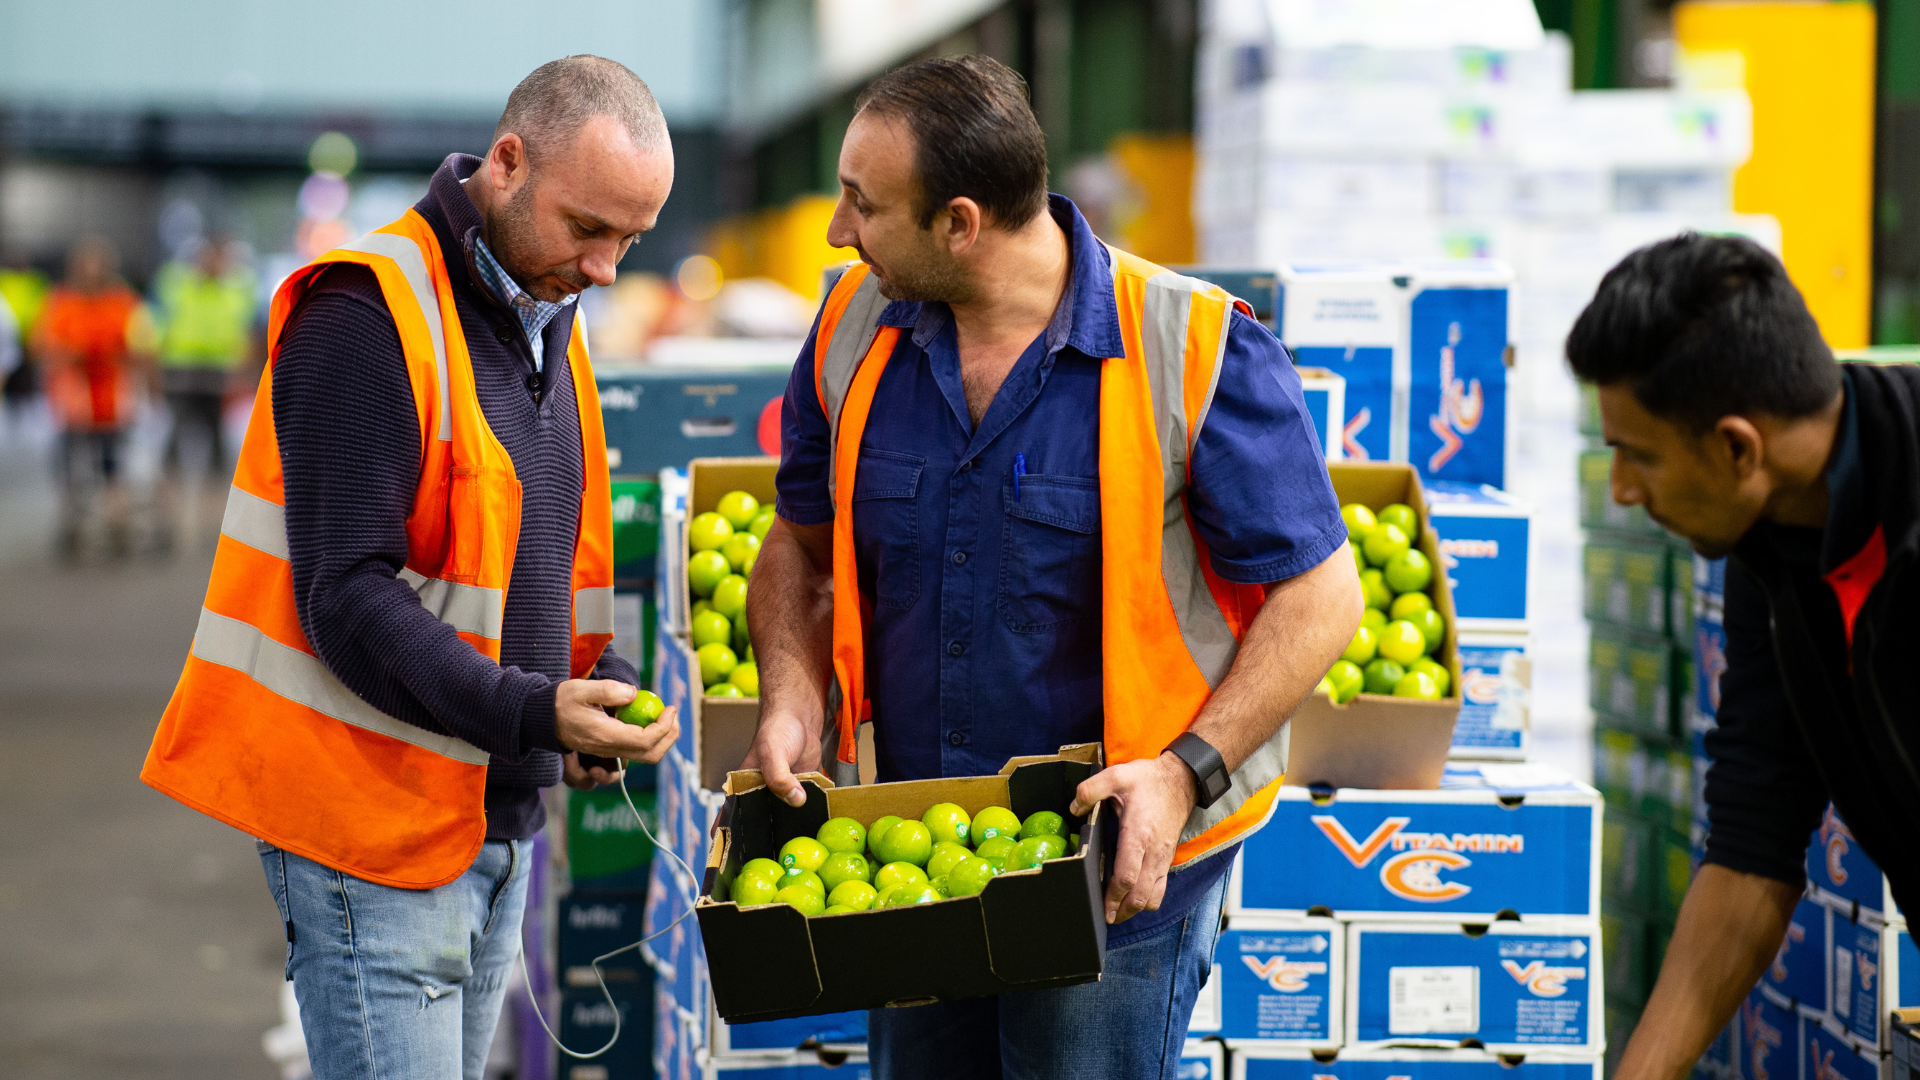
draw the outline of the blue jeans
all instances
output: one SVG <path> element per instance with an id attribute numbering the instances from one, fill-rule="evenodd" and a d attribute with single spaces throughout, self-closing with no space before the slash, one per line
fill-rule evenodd
<path id="1" fill-rule="evenodd" d="M 528 881 L 527 855 L 523 841 L 488 841 L 467 873 L 447 885 L 427 890 L 407 890 L 367 882 L 256 840 L 269 885 L 289 936 L 287 976 L 294 982 L 314 1080 L 480 1080 L 518 947 Z"/>
<path id="2" fill-rule="evenodd" d="M 1194 1001 L 1210 973 L 1229 874 L 1222 876 L 1185 917 L 1138 941 L 1106 951 L 1102 979 L 1070 987 L 910 1007 L 869 1011 L 870 1059 L 875 1080 L 993 1080 L 1147 1080 L 1175 1078 Z"/>

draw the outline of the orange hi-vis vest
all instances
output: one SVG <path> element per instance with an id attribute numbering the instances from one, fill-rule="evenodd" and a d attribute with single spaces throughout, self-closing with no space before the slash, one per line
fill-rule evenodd
<path id="1" fill-rule="evenodd" d="M 1192 528 L 1186 509 L 1187 463 L 1212 401 L 1233 307 L 1249 310 L 1218 287 L 1174 273 L 1109 247 L 1124 356 L 1103 359 L 1100 384 L 1099 445 L 1102 569 L 1104 750 L 1108 765 L 1157 756 L 1189 727 L 1233 664 L 1241 636 L 1265 599 L 1262 587 L 1228 583 L 1213 573 L 1204 543 Z M 830 487 L 836 494 L 833 539 L 834 610 L 832 660 L 837 682 L 838 759 L 833 768 L 835 782 L 857 782 L 857 724 L 867 716 L 865 647 L 872 606 L 858 588 L 851 500 L 837 494 L 853 491 L 861 441 L 877 387 L 901 331 L 877 323 L 887 303 L 865 264 L 855 264 L 835 284 L 822 308 L 815 352 L 816 388 L 832 428 Z M 1234 771 L 1230 790 L 1209 808 L 1195 810 L 1182 832 L 1173 862 L 1177 868 L 1218 851 L 1265 825 L 1286 764 L 1285 728 Z"/>
<path id="2" fill-rule="evenodd" d="M 498 662 L 505 603 L 521 521 L 521 490 L 512 461 L 485 421 L 442 250 L 430 225 L 412 210 L 397 221 L 317 259 L 284 282 L 271 303 L 268 357 L 230 493 L 211 578 L 189 657 L 150 749 L 141 779 L 167 795 L 270 843 L 365 880 L 403 888 L 431 888 L 451 881 L 467 870 L 484 842 L 487 753 L 453 736 L 428 731 L 378 711 L 346 687 L 314 652 L 298 622 L 286 534 L 283 479 L 272 406 L 272 360 L 288 318 L 327 263 L 363 264 L 375 273 L 399 331 L 422 437 L 420 479 L 406 528 L 409 558 L 398 575 L 417 591 L 421 603 L 479 652 Z M 567 353 L 580 420 L 586 479 L 574 558 L 571 675 L 585 677 L 612 638 L 612 542 L 609 479 L 599 398 L 581 330 L 577 324 Z"/>

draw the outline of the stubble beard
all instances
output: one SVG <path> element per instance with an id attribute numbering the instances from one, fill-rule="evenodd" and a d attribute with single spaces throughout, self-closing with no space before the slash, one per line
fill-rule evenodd
<path id="1" fill-rule="evenodd" d="M 896 260 L 883 270 L 863 249 L 856 249 L 878 279 L 881 295 L 889 300 L 915 302 L 963 303 L 971 298 L 974 291 L 971 281 L 958 265 L 937 256 L 919 259 Z"/>
<path id="2" fill-rule="evenodd" d="M 543 302 L 558 303 L 570 294 L 545 280 L 554 277 L 583 292 L 593 283 L 568 264 L 538 268 L 530 255 L 538 249 L 532 196 L 536 181 L 532 176 L 498 211 L 488 217 L 485 227 L 489 247 L 499 264 L 527 292 Z"/>

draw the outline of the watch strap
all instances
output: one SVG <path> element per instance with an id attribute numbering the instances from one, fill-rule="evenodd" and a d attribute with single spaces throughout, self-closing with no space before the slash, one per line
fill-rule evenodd
<path id="1" fill-rule="evenodd" d="M 1188 732 L 1180 735 L 1166 748 L 1185 763 L 1194 776 L 1196 787 L 1196 806 L 1203 809 L 1211 806 L 1230 789 L 1231 779 L 1220 753 L 1200 736 Z"/>

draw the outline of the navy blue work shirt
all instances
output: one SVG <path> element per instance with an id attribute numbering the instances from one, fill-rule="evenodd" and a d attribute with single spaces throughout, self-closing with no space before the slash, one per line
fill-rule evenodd
<path id="1" fill-rule="evenodd" d="M 877 385 L 850 495 L 860 589 L 873 605 L 865 654 L 880 782 L 997 773 L 1012 756 L 1041 754 L 1103 738 L 1099 473 L 1099 386 L 1102 360 L 1124 354 L 1108 253 L 1071 202 L 1055 194 L 1048 209 L 1071 242 L 1071 280 L 1049 326 L 1017 360 L 976 429 L 969 417 L 950 309 L 943 303 L 892 302 L 879 322 L 904 330 Z M 1187 506 L 1219 576 L 1252 584 L 1282 581 L 1317 566 L 1347 539 L 1300 380 L 1285 349 L 1263 325 L 1233 312 L 1215 397 L 1192 455 Z M 794 368 L 783 405 L 777 513 L 797 525 L 829 524 L 835 515 L 828 484 L 830 429 L 816 390 L 811 335 Z M 1113 928 L 1108 945 L 1122 945 L 1183 916 L 1229 867 L 1236 847 L 1171 876 L 1164 904 Z"/>

